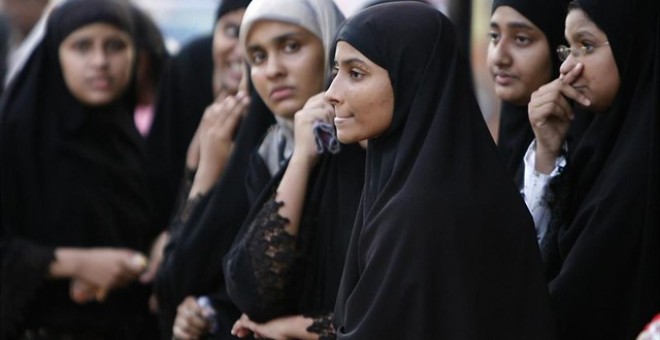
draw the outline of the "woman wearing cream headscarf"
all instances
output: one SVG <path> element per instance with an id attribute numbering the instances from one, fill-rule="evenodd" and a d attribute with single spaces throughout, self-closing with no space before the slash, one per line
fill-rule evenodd
<path id="1" fill-rule="evenodd" d="M 228 295 L 244 314 L 231 331 L 240 338 L 252 332 L 256 337 L 311 339 L 321 338 L 335 334 L 330 321 L 345 257 L 347 244 L 362 188 L 364 171 L 364 150 L 357 145 L 342 145 L 340 151 L 332 130 L 333 109 L 324 102 L 323 91 L 328 81 L 329 51 L 342 16 L 331 0 L 290 0 L 282 1 L 254 0 L 247 9 L 242 25 L 241 40 L 251 71 L 251 78 L 257 91 L 278 121 L 266 136 L 253 161 L 251 173 L 268 173 L 272 180 L 266 185 L 256 186 L 260 195 L 223 263 Z M 318 131 L 329 127 L 327 135 Z"/>

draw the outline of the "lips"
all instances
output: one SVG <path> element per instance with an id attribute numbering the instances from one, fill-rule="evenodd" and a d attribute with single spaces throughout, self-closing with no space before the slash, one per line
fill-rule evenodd
<path id="1" fill-rule="evenodd" d="M 295 88 L 290 86 L 278 86 L 271 90 L 269 94 L 269 98 L 275 101 L 281 101 L 287 99 L 291 97 L 295 94 Z"/>
<path id="2" fill-rule="evenodd" d="M 510 85 L 510 84 L 517 78 L 512 75 L 508 73 L 504 72 L 496 72 L 494 76 L 494 80 L 497 85 L 504 86 Z"/>
<path id="3" fill-rule="evenodd" d="M 112 82 L 110 77 L 100 76 L 96 77 L 88 78 L 87 82 L 92 89 L 97 90 L 106 90 L 110 88 Z"/>

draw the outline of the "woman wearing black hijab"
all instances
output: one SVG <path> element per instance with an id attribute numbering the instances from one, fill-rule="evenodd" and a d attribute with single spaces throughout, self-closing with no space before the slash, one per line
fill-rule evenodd
<path id="1" fill-rule="evenodd" d="M 555 50 L 564 40 L 563 24 L 566 13 L 567 0 L 493 0 L 489 37 L 491 41 L 488 48 L 488 67 L 494 79 L 496 95 L 502 100 L 497 146 L 511 175 L 516 177 L 516 183 L 522 183 L 522 164 L 523 156 L 534 137 L 528 118 L 527 107 L 532 92 L 558 76 L 560 62 Z"/>
<path id="2" fill-rule="evenodd" d="M 552 220 L 548 228 L 547 246 L 542 248 L 550 262 L 549 283 L 551 298 L 562 339 L 633 339 L 660 308 L 660 283 L 659 186 L 658 121 L 660 84 L 659 10 L 657 1 L 580 0 L 570 6 L 566 21 L 566 38 L 570 45 L 559 49 L 565 59 L 561 67 L 559 78 L 539 89 L 530 100 L 530 117 L 536 138 L 534 152 L 535 170 L 547 173 L 556 170 L 567 128 L 581 115 L 591 111 L 594 117 L 575 147 L 568 150 L 567 163 L 559 177 L 550 184 Z M 567 100 L 574 100 L 580 106 L 573 109 Z"/>
<path id="3" fill-rule="evenodd" d="M 221 102 L 227 96 L 236 94 L 242 70 L 242 55 L 236 46 L 242 13 L 251 0 L 223 0 L 216 11 L 213 36 L 200 38 L 185 46 L 179 54 L 172 58 L 169 67 L 165 73 L 159 90 L 154 121 L 147 140 L 147 166 L 151 188 L 156 205 L 157 223 L 164 228 L 172 216 L 177 197 L 179 186 L 185 174 L 186 155 L 206 108 L 215 101 Z"/>
<path id="4" fill-rule="evenodd" d="M 141 165 L 140 138 L 132 122 L 132 83 L 135 53 L 130 12 L 126 6 L 111 0 L 88 1 L 71 0 L 54 10 L 48 20 L 46 35 L 30 58 L 27 65 L 15 80 L 1 103 L 0 196 L 2 231 L 2 338 L 71 339 L 137 339 L 153 336 L 142 332 L 149 326 L 146 304 L 147 291 L 133 282 L 145 265 L 142 254 L 150 239 L 150 208 Z"/>
<path id="5" fill-rule="evenodd" d="M 501 161 L 474 97 L 466 57 L 459 51 L 454 29 L 446 17 L 431 6 L 413 3 L 375 5 L 350 18 L 339 31 L 335 62 L 337 74 L 325 97 L 335 108 L 335 123 L 340 141 L 347 142 L 369 138 L 364 190 L 348 253 L 335 310 L 337 339 L 554 339 L 554 330 L 532 222 L 523 203 Z"/>

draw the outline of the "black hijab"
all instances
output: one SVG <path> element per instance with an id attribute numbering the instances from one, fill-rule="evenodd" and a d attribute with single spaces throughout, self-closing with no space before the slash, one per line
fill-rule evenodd
<path id="1" fill-rule="evenodd" d="M 550 80 L 557 79 L 561 63 L 555 51 L 560 44 L 564 44 L 564 24 L 567 8 L 568 0 L 493 0 L 492 13 L 500 6 L 509 6 L 524 16 L 542 31 L 546 37 L 552 61 L 552 71 Z M 522 159 L 528 147 L 534 138 L 534 134 L 529 122 L 527 105 L 521 106 L 502 101 L 501 105 L 498 138 L 498 148 L 511 175 L 516 177 L 518 182 L 522 181 Z"/>
<path id="2" fill-rule="evenodd" d="M 335 311 L 338 339 L 415 339 L 434 338 L 459 339 L 508 338 L 537 339 L 553 338 L 554 331 L 532 222 L 525 206 L 503 167 L 474 96 L 470 77 L 464 70 L 469 67 L 468 59 L 459 51 L 455 30 L 447 18 L 431 6 L 408 2 L 379 5 L 366 9 L 347 21 L 338 34 L 338 40 L 347 42 L 371 60 L 388 71 L 394 92 L 395 103 L 392 126 L 381 137 L 369 140 L 364 193 L 350 244 Z"/>
<path id="3" fill-rule="evenodd" d="M 241 9 L 245 9 L 250 4 L 251 0 L 222 0 L 216 12 L 215 19 L 216 24 L 224 15 L 236 10 Z"/>
<path id="4" fill-rule="evenodd" d="M 58 53 L 59 46 L 70 33 L 86 25 L 99 22 L 109 24 L 132 35 L 132 24 L 129 11 L 125 6 L 110 0 L 93 1 L 70 0 L 54 10 L 48 19 L 46 34 L 0 104 L 1 119 L 0 132 L 0 207 L 2 227 L 2 295 L 3 317 L 6 308 L 16 308 L 11 314 L 31 313 L 27 320 L 40 326 L 57 319 L 66 325 L 55 324 L 66 329 L 94 329 L 95 325 L 117 322 L 122 309 L 128 305 L 137 312 L 146 300 L 130 294 L 130 289 L 118 290 L 112 293 L 105 304 L 77 305 L 70 300 L 67 280 L 44 280 L 46 273 L 30 273 L 30 257 L 11 257 L 22 252 L 17 244 L 27 242 L 44 247 L 113 247 L 130 248 L 144 252 L 150 237 L 150 209 L 141 164 L 140 138 L 133 124 L 131 90 L 127 89 L 124 96 L 102 107 L 86 106 L 73 97 L 64 81 Z M 24 299 L 28 285 L 35 289 L 34 296 L 19 307 L 14 299 Z M 43 283 L 38 293 L 35 286 L 39 281 Z M 131 317 L 124 309 L 126 321 Z"/>
<path id="5" fill-rule="evenodd" d="M 565 339 L 590 338 L 634 338 L 660 308 L 660 237 L 658 233 L 659 220 L 658 155 L 659 128 L 658 122 L 660 83 L 660 66 L 658 1 L 597 1 L 579 0 L 579 5 L 596 24 L 607 35 L 621 79 L 619 90 L 612 106 L 604 112 L 596 113 L 571 155 L 565 172 L 553 185 L 557 198 L 549 231 L 558 233 L 553 249 L 556 256 L 557 270 L 551 274 L 550 289 L 552 302 L 556 312 L 560 333 Z M 583 114 L 579 109 L 575 115 Z"/>

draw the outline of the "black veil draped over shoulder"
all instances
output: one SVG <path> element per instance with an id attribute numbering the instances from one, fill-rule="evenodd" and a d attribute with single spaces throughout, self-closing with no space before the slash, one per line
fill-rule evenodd
<path id="1" fill-rule="evenodd" d="M 557 265 L 550 278 L 550 293 L 562 339 L 598 338 L 619 339 L 633 339 L 660 308 L 660 277 L 659 192 L 658 143 L 660 139 L 658 123 L 660 92 L 659 2 L 653 1 L 578 0 L 579 5 L 608 37 L 609 45 L 600 48 L 611 48 L 621 79 L 619 90 L 611 107 L 604 112 L 595 113 L 569 158 L 564 174 L 551 184 L 557 198 L 550 227 L 556 231 L 555 258 Z M 584 113 L 577 109 L 576 116 Z M 585 70 L 590 65 L 585 61 Z"/>
<path id="2" fill-rule="evenodd" d="M 85 106 L 72 96 L 64 82 L 58 54 L 59 45 L 73 31 L 88 24 L 100 22 L 110 24 L 133 36 L 129 9 L 115 1 L 105 0 L 94 1 L 70 0 L 54 10 L 48 20 L 46 33 L 24 68 L 13 82 L 0 105 L 0 199 L 2 266 L 2 337 L 23 327 L 40 327 L 65 331 L 113 334 L 131 340 L 144 325 L 148 293 L 135 285 L 112 291 L 105 303 L 76 304 L 69 298 L 69 280 L 46 280 L 56 247 L 122 247 L 145 252 L 151 237 L 151 206 L 146 194 L 146 185 L 142 165 L 141 139 L 132 121 L 133 98 L 130 87 L 121 98 L 102 107 Z"/>
<path id="3" fill-rule="evenodd" d="M 222 269 L 222 261 L 251 206 L 245 179 L 251 157 L 268 127 L 274 123 L 273 115 L 253 88 L 249 109 L 237 132 L 231 157 L 220 179 L 207 195 L 196 205 L 187 222 L 171 231 L 170 240 L 165 250 L 164 260 L 160 268 L 156 282 L 156 291 L 159 301 L 159 312 L 165 324 L 162 332 L 171 332 L 173 322 L 176 315 L 176 309 L 186 296 L 209 295 L 217 312 L 219 331 L 214 339 L 234 338 L 228 333 L 234 322 L 240 317 L 240 313 L 227 297 Z M 167 334 L 163 334 L 163 338 L 169 338 Z"/>
<path id="4" fill-rule="evenodd" d="M 559 75 L 559 70 L 561 63 L 555 51 L 560 44 L 565 44 L 564 33 L 564 23 L 569 0 L 493 0 L 492 13 L 500 6 L 509 6 L 524 16 L 542 31 L 547 38 L 549 51 L 552 61 L 552 71 L 550 80 L 556 79 Z M 501 102 L 498 138 L 498 148 L 509 171 L 516 178 L 518 183 L 522 183 L 523 173 L 522 161 L 526 150 L 534 138 L 534 134 L 529 121 L 527 105 L 521 106 L 506 102 Z"/>
<path id="5" fill-rule="evenodd" d="M 407 2 L 378 5 L 367 9 L 348 19 L 338 34 L 338 40 L 347 42 L 371 60 L 388 71 L 394 92 L 395 103 L 392 126 L 382 135 L 369 141 L 364 192 L 350 244 L 335 311 L 338 339 L 554 339 L 554 328 L 532 220 L 510 177 L 502 165 L 495 145 L 484 121 L 474 96 L 465 55 L 459 50 L 455 32 L 448 18 L 431 6 Z"/>

